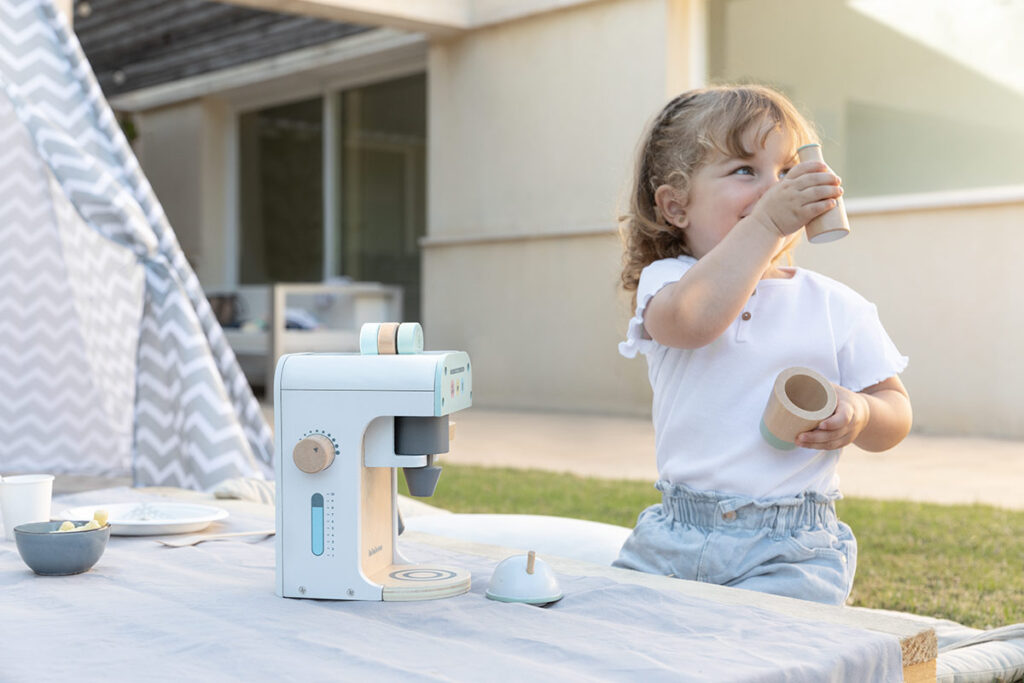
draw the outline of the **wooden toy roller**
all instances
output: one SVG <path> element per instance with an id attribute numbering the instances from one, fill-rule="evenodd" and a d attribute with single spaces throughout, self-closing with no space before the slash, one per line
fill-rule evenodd
<path id="1" fill-rule="evenodd" d="M 819 423 L 833 414 L 837 404 L 837 397 L 834 386 L 821 374 L 805 367 L 792 367 L 782 371 L 777 377 L 761 420 L 760 430 L 765 440 L 774 447 L 781 450 L 791 450 L 796 447 L 795 440 L 800 433 L 814 429 Z"/>
<path id="2" fill-rule="evenodd" d="M 837 199 L 837 206 L 812 220 L 806 225 L 805 229 L 808 241 L 815 244 L 825 243 L 840 239 L 851 233 L 842 197 L 840 195 Z M 819 161 L 824 163 L 820 145 L 814 143 L 800 147 L 797 151 L 800 162 L 811 161 Z"/>

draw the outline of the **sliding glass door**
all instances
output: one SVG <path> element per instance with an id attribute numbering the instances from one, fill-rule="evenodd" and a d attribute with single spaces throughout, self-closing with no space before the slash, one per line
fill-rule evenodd
<path id="1" fill-rule="evenodd" d="M 245 113 L 239 117 L 239 284 L 262 284 L 280 281 L 317 281 L 340 276 L 362 281 L 376 281 L 403 286 L 406 320 L 420 319 L 420 261 L 419 240 L 426 232 L 426 75 L 419 74 L 327 94 L 328 99 L 318 97 Z"/>
<path id="2" fill-rule="evenodd" d="M 240 230 L 238 243 L 239 284 L 319 281 L 323 279 L 323 112 L 322 97 L 242 114 L 239 121 Z"/>
<path id="3" fill-rule="evenodd" d="M 426 175 L 426 76 L 418 75 L 345 91 L 342 96 L 340 111 L 340 171 L 341 191 L 338 262 L 343 274 L 358 280 L 381 281 L 402 285 L 404 291 L 406 320 L 420 320 L 420 255 L 418 241 L 425 233 Z"/>

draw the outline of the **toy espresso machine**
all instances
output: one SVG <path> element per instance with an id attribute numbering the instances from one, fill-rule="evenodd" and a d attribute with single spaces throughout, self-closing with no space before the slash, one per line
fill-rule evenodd
<path id="1" fill-rule="evenodd" d="M 397 469 L 402 468 L 412 496 L 432 496 L 440 473 L 434 455 L 449 451 L 449 414 L 471 406 L 472 380 L 469 356 L 461 351 L 423 352 L 422 331 L 418 323 L 369 323 L 360 330 L 360 353 L 306 353 L 281 356 L 275 372 L 276 593 L 283 597 L 355 600 L 421 600 L 454 596 L 470 590 L 470 572 L 458 568 L 411 564 L 398 549 Z"/>

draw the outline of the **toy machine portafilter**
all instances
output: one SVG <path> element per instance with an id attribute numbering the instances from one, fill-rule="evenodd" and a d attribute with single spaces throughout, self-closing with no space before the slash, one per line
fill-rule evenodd
<path id="1" fill-rule="evenodd" d="M 449 420 L 448 415 L 438 417 L 395 417 L 394 423 L 395 441 L 395 454 L 400 455 L 426 455 L 428 464 L 417 467 L 404 467 L 403 471 L 410 495 L 417 497 L 432 497 L 441 473 L 441 468 L 433 463 L 436 455 L 449 452 Z"/>

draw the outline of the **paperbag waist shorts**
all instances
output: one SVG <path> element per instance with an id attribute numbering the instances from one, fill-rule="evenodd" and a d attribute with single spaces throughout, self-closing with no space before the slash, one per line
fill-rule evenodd
<path id="1" fill-rule="evenodd" d="M 759 500 L 696 490 L 660 480 L 655 486 L 662 492 L 662 503 L 650 506 L 641 513 L 635 528 L 624 544 L 614 566 L 656 574 L 729 586 L 835 605 L 843 604 L 850 593 L 856 568 L 857 546 L 851 528 L 837 519 L 833 499 L 812 491 L 795 497 Z"/>

